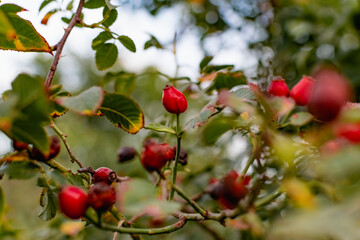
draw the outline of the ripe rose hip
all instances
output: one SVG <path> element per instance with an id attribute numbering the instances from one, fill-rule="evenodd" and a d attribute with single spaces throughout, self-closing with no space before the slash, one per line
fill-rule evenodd
<path id="1" fill-rule="evenodd" d="M 32 150 L 32 158 L 41 161 L 48 161 L 54 158 L 59 154 L 60 150 L 60 139 L 56 136 L 51 136 L 50 139 L 50 149 L 48 154 L 46 155 L 43 153 L 38 149 L 34 147 Z"/>
<path id="2" fill-rule="evenodd" d="M 141 155 L 140 159 L 143 166 L 147 171 L 151 172 L 156 171 L 160 171 L 163 166 L 169 161 L 175 158 L 175 153 L 172 147 L 166 143 L 164 143 L 160 144 L 154 141 L 147 140 L 144 144 L 144 148 L 141 154 Z"/>
<path id="3" fill-rule="evenodd" d="M 248 192 L 247 186 L 250 181 L 250 176 L 245 176 L 239 180 L 239 176 L 237 172 L 233 170 L 229 172 L 226 176 L 219 181 L 212 181 L 214 185 L 210 188 L 210 195 L 220 203 L 224 208 L 231 209 L 235 208 L 238 204 L 240 200 L 244 198 Z"/>
<path id="4" fill-rule="evenodd" d="M 88 195 L 88 204 L 92 207 L 97 211 L 106 211 L 110 209 L 116 201 L 116 192 L 113 186 L 108 184 L 105 182 L 96 182 L 90 189 Z"/>
<path id="5" fill-rule="evenodd" d="M 328 122 L 334 120 L 338 115 L 341 109 L 345 102 L 349 100 L 351 94 L 349 86 L 344 76 L 335 70 L 330 68 L 322 68 L 314 74 L 315 81 L 312 95 L 310 101 L 308 105 L 309 112 L 314 115 L 314 117 L 321 121 Z"/>
<path id="6" fill-rule="evenodd" d="M 334 132 L 337 137 L 340 138 L 342 137 L 348 140 L 353 143 L 360 143 L 360 123 L 341 123 L 334 127 Z"/>
<path id="7" fill-rule="evenodd" d="M 277 96 L 288 96 L 289 94 L 289 90 L 287 84 L 286 84 L 284 79 L 280 76 L 277 76 L 273 78 L 271 83 L 270 84 L 268 88 L 268 92 L 270 95 Z"/>
<path id="8" fill-rule="evenodd" d="M 13 139 L 12 145 L 14 149 L 14 150 L 19 151 L 20 151 L 24 150 L 28 148 L 28 144 L 20 141 L 14 140 Z"/>
<path id="9" fill-rule="evenodd" d="M 129 146 L 126 146 L 119 149 L 117 154 L 118 158 L 118 162 L 122 163 L 133 159 L 136 155 L 137 154 L 135 149 L 134 148 Z"/>
<path id="10" fill-rule="evenodd" d="M 58 195 L 58 199 L 61 212 L 68 217 L 72 219 L 77 219 L 83 216 L 84 215 L 86 211 L 88 206 L 87 202 L 88 198 L 87 193 L 82 189 L 74 186 L 68 185 L 62 188 Z"/>
<path id="11" fill-rule="evenodd" d="M 294 99 L 297 105 L 302 106 L 304 106 L 308 104 L 310 100 L 313 89 L 314 84 L 314 80 L 312 77 L 308 76 L 303 76 L 301 80 L 291 89 L 290 93 L 290 97 Z"/>
<path id="12" fill-rule="evenodd" d="M 177 114 L 185 112 L 187 108 L 187 102 L 186 98 L 183 93 L 178 90 L 172 86 L 166 85 L 163 89 L 162 101 L 163 105 L 168 112 L 170 113 Z"/>
<path id="13" fill-rule="evenodd" d="M 101 168 L 96 169 L 93 175 L 93 181 L 94 183 L 99 182 L 105 182 L 109 184 L 113 183 L 117 178 L 117 174 L 112 170 L 108 168 L 104 167 L 99 167 Z"/>

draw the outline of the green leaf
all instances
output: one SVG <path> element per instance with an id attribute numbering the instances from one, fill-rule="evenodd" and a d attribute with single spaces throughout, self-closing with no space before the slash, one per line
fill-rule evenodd
<path id="1" fill-rule="evenodd" d="M 216 76 L 214 80 L 213 79 L 213 84 L 208 88 L 206 92 L 209 93 L 213 91 L 213 90 L 230 89 L 238 85 L 246 84 L 246 78 L 242 72 L 223 73 L 219 72 Z"/>
<path id="2" fill-rule="evenodd" d="M 237 97 L 237 98 L 249 100 L 256 100 L 256 97 L 252 90 L 247 86 L 243 86 L 245 87 L 242 87 L 234 91 L 231 92 Z"/>
<path id="3" fill-rule="evenodd" d="M 199 65 L 199 67 L 201 71 L 212 61 L 213 57 L 214 56 L 205 56 L 202 60 Z"/>
<path id="4" fill-rule="evenodd" d="M 70 93 L 65 91 L 61 91 L 62 87 L 62 85 L 52 85 L 50 88 L 49 93 L 51 97 L 51 112 L 50 116 L 53 118 L 55 118 L 64 115 L 68 110 L 67 108 L 60 105 L 56 102 L 56 98 L 63 97 L 68 97 L 72 95 Z"/>
<path id="5" fill-rule="evenodd" d="M 38 11 L 40 12 L 42 9 L 50 3 L 56 1 L 54 0 L 46 0 L 42 2 L 40 6 Z"/>
<path id="6" fill-rule="evenodd" d="M 290 118 L 290 124 L 294 126 L 303 126 L 307 124 L 313 120 L 313 116 L 310 113 L 306 112 L 300 112 L 293 114 Z"/>
<path id="7" fill-rule="evenodd" d="M 69 24 L 71 20 L 71 18 L 62 17 L 61 19 L 64 23 Z"/>
<path id="8" fill-rule="evenodd" d="M 12 115 L 8 115 L 12 124 L 10 128 L 6 130 L 2 129 L 2 131 L 10 137 L 33 145 L 46 154 L 49 149 L 49 139 L 43 127 L 50 122 L 49 116 L 50 112 L 50 103 L 42 82 L 37 79 L 25 74 L 20 74 L 12 83 L 12 90 L 6 91 L 5 98 L 11 100 L 0 104 L 4 107 L 8 104 L 12 104 L 13 99 L 16 99 L 16 103 L 12 110 Z"/>
<path id="9" fill-rule="evenodd" d="M 105 94 L 103 103 L 99 110 L 116 126 L 119 127 L 132 134 L 137 133 L 144 125 L 144 115 L 141 109 L 135 101 L 128 97 L 124 95 L 118 94 Z"/>
<path id="10" fill-rule="evenodd" d="M 0 49 L 22 51 L 27 52 L 32 51 L 43 52 L 47 52 L 52 53 L 51 49 L 49 45 L 43 37 L 38 33 L 30 22 L 19 17 L 16 13 L 26 10 L 16 5 L 10 4 L 4 4 L 0 6 Z"/>
<path id="11" fill-rule="evenodd" d="M 104 32 L 100 32 L 98 36 L 93 39 L 92 44 L 91 46 L 93 50 L 96 50 L 96 48 L 103 44 L 107 41 L 113 38 L 112 34 L 106 31 L 102 31 Z"/>
<path id="12" fill-rule="evenodd" d="M 62 97 L 57 99 L 57 103 L 65 107 L 82 115 L 95 115 L 99 107 L 100 107 L 104 97 L 104 93 L 102 88 L 100 87 L 94 86 L 84 91 L 78 95 L 73 97 Z"/>
<path id="13" fill-rule="evenodd" d="M 159 49 L 162 49 L 163 47 L 157 39 L 157 38 L 152 35 L 150 35 L 151 39 L 146 42 L 145 42 L 144 46 L 144 50 L 145 50 L 151 47 L 155 47 Z"/>
<path id="14" fill-rule="evenodd" d="M 231 119 L 227 118 L 217 118 L 207 123 L 202 132 L 202 141 L 207 145 L 213 145 L 224 133 L 233 128 L 233 123 Z"/>
<path id="15" fill-rule="evenodd" d="M 68 4 L 66 8 L 66 10 L 71 11 L 73 9 L 73 5 L 74 1 L 72 0 L 68 3 Z"/>
<path id="16" fill-rule="evenodd" d="M 53 84 L 55 85 L 51 85 L 48 89 L 48 92 L 50 96 L 52 96 L 59 93 L 61 91 L 62 87 L 62 85 L 58 84 Z"/>
<path id="17" fill-rule="evenodd" d="M 46 155 L 49 150 L 49 138 L 43 126 L 34 124 L 30 121 L 16 120 L 13 123 L 12 130 L 11 130 L 13 138 L 14 138 L 20 141 L 33 144 L 33 145 Z"/>
<path id="18" fill-rule="evenodd" d="M 55 217 L 57 209 L 57 197 L 56 193 L 48 188 L 45 188 L 45 193 L 42 199 L 42 203 L 43 205 L 38 216 L 42 219 L 46 221 L 53 219 Z"/>
<path id="19" fill-rule="evenodd" d="M 123 35 L 121 36 L 119 36 L 118 39 L 123 45 L 125 47 L 130 51 L 132 52 L 136 52 L 136 47 L 132 39 L 127 36 Z"/>
<path id="20" fill-rule="evenodd" d="M 201 110 L 199 114 L 187 122 L 184 126 L 183 130 L 186 131 L 199 127 L 205 124 L 211 117 L 215 115 L 222 110 L 218 109 L 216 105 L 217 99 L 215 99 L 210 102 Z"/>
<path id="21" fill-rule="evenodd" d="M 107 7 L 105 7 L 103 11 L 104 22 L 103 20 L 102 25 L 108 28 L 116 21 L 118 14 L 117 10 L 115 9 L 111 9 L 111 10 Z"/>
<path id="22" fill-rule="evenodd" d="M 114 65 L 117 59 L 118 54 L 118 50 L 115 44 L 110 43 L 106 43 L 101 45 L 96 49 L 96 53 L 95 57 L 96 63 L 98 70 L 104 70 L 109 68 Z"/>
<path id="23" fill-rule="evenodd" d="M 13 161 L 15 162 L 8 162 L 4 164 L 0 167 L 0 175 L 5 174 L 11 179 L 29 179 L 33 177 L 39 172 L 39 168 L 35 165 L 30 162 L 24 161 L 18 162 Z"/>
<path id="24" fill-rule="evenodd" d="M 85 185 L 84 180 L 87 180 L 85 179 L 83 174 L 76 174 L 76 175 L 69 173 L 65 173 L 65 176 L 68 182 L 72 185 L 84 187 Z"/>
<path id="25" fill-rule="evenodd" d="M 203 70 L 202 71 L 202 72 L 207 73 L 215 72 L 221 70 L 226 69 L 230 70 L 235 66 L 233 65 L 207 65 L 209 66 L 205 66 Z"/>
<path id="26" fill-rule="evenodd" d="M 53 118 L 59 117 L 65 114 L 68 110 L 67 108 L 60 105 L 56 102 L 54 102 L 56 101 L 52 102 L 52 111 L 50 115 Z"/>
<path id="27" fill-rule="evenodd" d="M 146 129 L 155 131 L 159 132 L 163 132 L 172 134 L 176 135 L 176 131 L 173 129 L 169 127 L 159 124 L 155 123 L 152 123 L 150 124 L 146 127 L 144 128 Z"/>
<path id="28" fill-rule="evenodd" d="M 105 0 L 89 0 L 85 2 L 84 7 L 84 8 L 93 9 L 94 9 L 106 6 Z"/>

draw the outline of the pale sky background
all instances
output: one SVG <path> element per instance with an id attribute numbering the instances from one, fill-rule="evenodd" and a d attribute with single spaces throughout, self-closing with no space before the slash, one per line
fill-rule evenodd
<path id="1" fill-rule="evenodd" d="M 120 6 L 117 20 L 110 28 L 113 32 L 131 37 L 136 44 L 137 52 L 132 53 L 119 44 L 119 55 L 125 70 L 139 72 L 148 66 L 157 66 L 159 70 L 171 76 L 175 74 L 175 62 L 172 53 L 151 48 L 145 51 L 143 49 L 144 44 L 149 38 L 148 32 L 158 38 L 160 42 L 171 42 L 175 32 L 179 30 L 179 22 L 182 12 L 181 7 L 163 11 L 155 18 L 142 9 L 134 11 Z M 208 40 L 206 44 L 212 49 L 214 57 L 213 64 L 234 64 L 236 68 L 244 69 L 256 67 L 257 59 L 247 51 L 246 39 L 250 39 L 256 36 L 256 31 L 250 30 L 245 34 L 227 32 L 223 37 L 226 46 L 221 46 L 216 38 Z M 52 16 L 46 26 L 40 23 L 42 18 L 54 5 L 50 4 L 39 13 L 38 9 L 42 1 L 38 0 L 2 0 L 0 4 L 15 3 L 29 11 L 18 13 L 21 17 L 30 21 L 38 32 L 46 39 L 51 46 L 56 44 L 63 35 L 66 24 L 61 21 L 62 13 L 58 13 Z M 70 79 L 69 84 L 73 84 L 73 88 L 76 90 L 78 79 L 72 77 L 76 71 L 71 63 L 67 62 L 66 58 L 69 53 L 83 57 L 93 59 L 95 68 L 94 52 L 91 48 L 92 39 L 101 31 L 96 29 L 74 28 L 65 45 L 59 67 L 66 70 Z M 36 73 L 29 63 L 38 55 L 48 56 L 48 53 L 26 53 L 0 50 L 0 93 L 10 88 L 11 81 L 20 73 Z M 179 75 L 188 76 L 195 80 L 198 76 L 198 65 L 203 57 L 195 32 L 188 32 L 177 45 L 178 60 L 181 66 Z M 90 24 L 101 20 L 103 10 L 94 10 L 84 9 L 84 22 Z M 10 151 L 10 140 L 1 133 L 0 138 L 0 155 Z M 241 21 L 238 16 L 233 16 L 232 21 Z M 64 0 L 64 7 L 69 1 Z M 118 1 L 111 1 L 116 5 Z M 77 6 L 78 0 L 73 5 Z"/>

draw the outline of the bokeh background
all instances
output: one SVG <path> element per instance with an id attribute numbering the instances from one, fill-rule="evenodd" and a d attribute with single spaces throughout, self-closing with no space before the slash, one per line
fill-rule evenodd
<path id="1" fill-rule="evenodd" d="M 118 19 L 110 29 L 114 32 L 131 37 L 136 44 L 137 52 L 133 54 L 119 45 L 119 59 L 111 70 L 131 72 L 138 74 L 159 71 L 173 77 L 178 76 L 189 76 L 192 82 L 199 82 L 199 63 L 204 56 L 214 56 L 212 64 L 233 64 L 235 69 L 242 70 L 249 81 L 258 81 L 264 88 L 271 76 L 282 75 L 290 86 L 296 83 L 304 74 L 310 75 L 317 65 L 325 63 L 334 65 L 339 68 L 352 83 L 357 97 L 360 90 L 360 44 L 360 3 L 354 0 L 282 0 L 143 0 L 123 1 L 112 0 L 111 4 L 118 5 Z M 55 121 L 63 132 L 69 135 L 68 141 L 75 155 L 86 164 L 95 168 L 105 166 L 112 168 L 121 174 L 136 177 L 149 178 L 148 174 L 142 169 L 138 159 L 124 164 L 117 163 L 117 150 L 122 146 L 132 146 L 140 153 L 143 139 L 149 135 L 149 131 L 143 130 L 137 135 L 130 135 L 116 128 L 112 124 L 97 118 L 85 118 L 70 112 Z M 212 146 L 206 146 L 196 132 L 185 135 L 183 146 L 189 153 L 189 165 L 186 167 L 192 171 L 185 180 L 194 192 L 206 187 L 210 174 L 197 175 L 196 172 L 206 172 L 213 170 L 214 177 L 221 176 L 229 167 L 239 169 L 248 153 L 247 145 L 239 135 L 229 132 Z M 21 239 L 69 239 L 63 234 L 59 234 L 59 226 L 64 220 L 61 216 L 49 223 L 36 218 L 39 209 L 37 208 L 41 189 L 35 186 L 36 179 L 29 181 L 11 180 L 3 179 L 1 183 L 9 203 L 8 218 L 12 220 L 19 230 L 24 232 Z M 56 76 L 55 82 L 63 85 L 66 90 L 74 94 L 93 85 L 98 85 L 105 73 L 97 70 L 94 59 L 95 53 L 91 48 L 91 43 L 100 31 L 95 29 L 75 28 L 66 43 Z M 24 53 L 0 50 L 0 92 L 9 89 L 11 82 L 18 74 L 23 72 L 38 75 L 45 79 L 53 57 L 45 53 Z M 46 26 L 40 23 L 45 14 L 55 7 L 65 9 L 70 0 L 58 0 L 48 5 L 39 13 L 40 0 L 4 0 L 0 3 L 14 3 L 29 10 L 18 15 L 31 21 L 40 34 L 53 46 L 58 42 L 66 25 L 60 18 L 72 16 L 70 11 L 59 12 L 52 16 Z M 163 87 L 166 83 L 166 79 L 156 74 L 143 74 L 136 79 L 136 86 L 131 95 L 137 101 L 144 111 L 146 124 L 162 121 L 169 118 L 160 102 Z M 184 116 L 184 121 L 195 115 L 212 98 L 192 89 L 186 89 L 190 108 Z M 192 228 L 187 228 L 179 234 L 171 234 L 163 239 L 207 239 L 207 233 L 194 223 Z M 100 233 L 89 228 L 87 232 L 70 239 L 111 239 L 111 234 Z M 91 24 L 102 19 L 101 10 L 84 9 L 84 22 Z M 165 49 L 152 48 L 144 50 L 144 43 L 150 39 L 150 34 L 156 37 Z M 5 154 L 11 150 L 10 140 L 4 135 L 0 134 L 0 154 Z M 238 234 L 216 225 L 212 226 L 230 239 L 238 238 Z M 58 158 L 60 162 L 71 168 L 66 151 L 63 150 Z M 161 140 L 175 145 L 174 139 L 159 135 Z M 189 82 L 179 83 L 180 88 L 184 90 L 189 86 Z M 176 34 L 176 57 L 173 53 L 173 45 Z M 204 88 L 207 82 L 198 85 Z M 126 235 L 118 239 L 127 239 Z M 74 1 L 75 7 L 78 1 Z"/>

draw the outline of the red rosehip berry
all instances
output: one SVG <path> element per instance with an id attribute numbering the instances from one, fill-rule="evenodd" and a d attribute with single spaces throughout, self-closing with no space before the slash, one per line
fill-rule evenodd
<path id="1" fill-rule="evenodd" d="M 310 100 L 312 93 L 314 84 L 314 80 L 312 77 L 308 76 L 303 76 L 301 80 L 291 89 L 290 93 L 290 97 L 294 99 L 297 105 L 302 106 L 304 106 L 308 104 Z"/>
<path id="2" fill-rule="evenodd" d="M 170 113 L 177 114 L 185 112 L 187 108 L 187 100 L 184 94 L 172 86 L 166 85 L 163 89 L 162 102 L 165 109 Z"/>
<path id="3" fill-rule="evenodd" d="M 210 195 L 220 203 L 224 208 L 231 209 L 235 208 L 238 204 L 240 200 L 246 196 L 248 192 L 247 186 L 251 180 L 250 176 L 244 176 L 243 178 L 239 178 L 239 176 L 237 172 L 233 170 L 228 173 L 224 178 L 217 182 L 213 180 L 213 186 L 210 187 Z"/>
<path id="4" fill-rule="evenodd" d="M 353 143 L 360 143 L 360 123 L 341 123 L 334 127 L 334 132 L 337 137 L 340 138 L 342 137 L 348 140 Z"/>
<path id="5" fill-rule="evenodd" d="M 62 188 L 58 195 L 59 206 L 62 213 L 68 217 L 72 219 L 77 219 L 83 216 L 84 215 L 86 211 L 88 206 L 87 202 L 88 198 L 87 193 L 82 189 L 78 187 L 67 185 Z"/>
<path id="6" fill-rule="evenodd" d="M 32 150 L 32 158 L 41 161 L 48 161 L 54 158 L 59 154 L 60 150 L 60 139 L 56 136 L 51 136 L 50 139 L 50 149 L 48 154 L 45 154 L 43 153 L 38 149 L 34 147 Z"/>
<path id="7" fill-rule="evenodd" d="M 273 78 L 271 83 L 270 84 L 268 88 L 268 92 L 270 95 L 277 96 L 288 96 L 289 94 L 289 90 L 287 84 L 286 84 L 284 79 L 280 76 L 277 76 Z"/>
<path id="8" fill-rule="evenodd" d="M 94 183 L 101 182 L 105 182 L 109 184 L 113 183 L 117 178 L 117 174 L 112 170 L 108 168 L 104 167 L 99 167 L 101 168 L 96 169 L 93 175 L 93 181 Z"/>
<path id="9" fill-rule="evenodd" d="M 349 99 L 351 94 L 350 91 L 349 86 L 344 77 L 338 72 L 333 69 L 327 68 L 323 68 L 319 70 L 314 76 L 316 80 L 314 86 L 311 98 L 308 104 L 308 109 L 310 113 L 314 115 L 314 117 L 321 121 L 328 122 L 334 120 L 339 114 L 341 109 Z"/>
<path id="10" fill-rule="evenodd" d="M 20 141 L 14 140 L 13 139 L 12 145 L 14 149 L 14 150 L 19 151 L 20 151 L 28 149 L 28 144 Z"/>
<path id="11" fill-rule="evenodd" d="M 117 154 L 118 158 L 118 162 L 121 163 L 132 160 L 136 155 L 137 154 L 136 150 L 132 147 L 128 146 L 126 146 L 119 149 Z"/>
<path id="12" fill-rule="evenodd" d="M 110 209 L 116 201 L 116 192 L 113 186 L 108 184 L 105 182 L 96 182 L 90 189 L 88 195 L 88 204 L 92 207 L 97 211 L 106 211 Z"/>
<path id="13" fill-rule="evenodd" d="M 160 171 L 163 166 L 169 161 L 175 158 L 175 153 L 172 147 L 166 143 L 164 143 L 160 144 L 154 141 L 147 140 L 144 145 L 144 148 L 141 154 L 141 155 L 140 159 L 143 166 L 147 171 L 151 172 L 156 171 Z"/>

